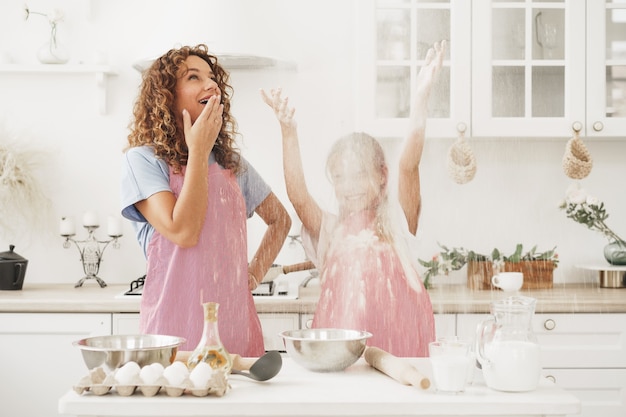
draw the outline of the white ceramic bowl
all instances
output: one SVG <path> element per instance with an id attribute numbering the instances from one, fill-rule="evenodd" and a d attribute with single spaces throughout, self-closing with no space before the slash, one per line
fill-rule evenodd
<path id="1" fill-rule="evenodd" d="M 306 329 L 283 331 L 279 335 L 283 339 L 288 356 L 300 365 L 310 370 L 318 372 L 331 372 L 340 371 L 355 363 L 361 356 L 365 349 L 367 339 L 371 337 L 371 333 L 364 331 L 341 329 L 317 328 L 319 329 Z"/>

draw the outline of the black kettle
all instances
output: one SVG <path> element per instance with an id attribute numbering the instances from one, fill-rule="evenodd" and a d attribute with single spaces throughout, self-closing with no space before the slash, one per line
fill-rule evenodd
<path id="1" fill-rule="evenodd" d="M 9 251 L 4 252 L 0 252 L 0 290 L 21 290 L 22 288 L 28 262 L 25 258 L 14 252 L 14 245 L 9 245 Z"/>

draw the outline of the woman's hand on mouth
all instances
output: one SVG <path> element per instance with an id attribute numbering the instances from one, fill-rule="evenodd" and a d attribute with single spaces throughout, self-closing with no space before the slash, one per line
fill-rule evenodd
<path id="1" fill-rule="evenodd" d="M 221 97 L 217 95 L 209 98 L 200 114 L 195 121 L 191 121 L 191 116 L 187 110 L 183 110 L 183 123 L 185 140 L 191 154 L 192 149 L 198 148 L 199 151 L 209 153 L 214 145 L 222 126 L 223 121 L 222 117 L 223 111 L 223 105 L 220 103 Z"/>

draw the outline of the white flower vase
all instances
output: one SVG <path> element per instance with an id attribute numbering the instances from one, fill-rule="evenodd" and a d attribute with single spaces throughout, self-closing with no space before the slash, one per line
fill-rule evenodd
<path id="1" fill-rule="evenodd" d="M 69 53 L 65 47 L 57 40 L 54 32 L 51 34 L 50 41 L 43 44 L 40 48 L 37 53 L 37 57 L 40 62 L 44 64 L 64 64 L 68 62 L 69 58 Z"/>

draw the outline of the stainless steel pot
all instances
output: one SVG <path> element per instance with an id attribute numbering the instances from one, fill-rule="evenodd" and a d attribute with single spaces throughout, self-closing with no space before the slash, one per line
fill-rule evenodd
<path id="1" fill-rule="evenodd" d="M 600 287 L 605 288 L 626 288 L 626 268 L 620 270 L 619 269 L 601 270 L 599 272 Z"/>
<path id="2" fill-rule="evenodd" d="M 21 290 L 22 288 L 28 262 L 26 259 L 14 252 L 14 245 L 10 245 L 9 251 L 3 252 L 0 253 L 0 290 Z"/>

